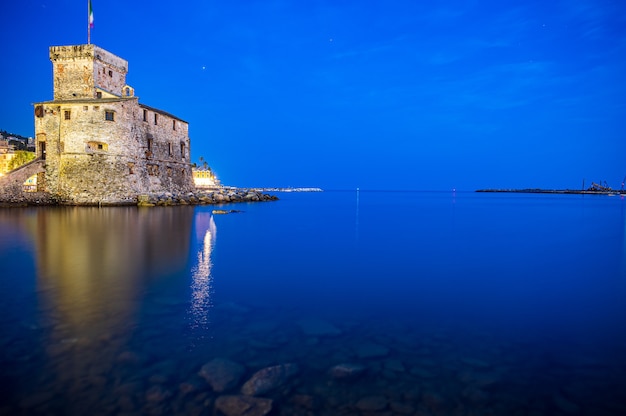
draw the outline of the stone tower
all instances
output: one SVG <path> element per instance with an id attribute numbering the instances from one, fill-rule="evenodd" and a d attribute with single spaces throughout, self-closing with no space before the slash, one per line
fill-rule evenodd
<path id="1" fill-rule="evenodd" d="M 53 64 L 54 94 L 54 100 L 91 99 L 98 98 L 98 94 L 105 96 L 122 96 L 128 70 L 128 62 L 97 46 L 90 44 L 88 45 L 62 46 L 55 46 L 50 48 L 50 59 Z"/>
<path id="2" fill-rule="evenodd" d="M 45 190 L 64 202 L 74 204 L 106 204 L 135 203 L 139 194 L 168 192 L 174 194 L 186 193 L 194 189 L 190 160 L 190 142 L 187 122 L 166 112 L 139 103 L 132 87 L 126 85 L 127 61 L 93 44 L 50 47 L 50 59 L 53 64 L 54 100 L 35 104 L 35 129 L 38 156 L 45 159 L 45 173 L 39 180 L 45 184 Z"/>

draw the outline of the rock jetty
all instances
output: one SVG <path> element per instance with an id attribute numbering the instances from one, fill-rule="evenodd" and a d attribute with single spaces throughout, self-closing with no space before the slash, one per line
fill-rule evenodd
<path id="1" fill-rule="evenodd" d="M 261 202 L 279 200 L 276 196 L 270 195 L 257 190 L 247 189 L 231 189 L 221 188 L 212 190 L 200 190 L 180 195 L 176 195 L 171 193 L 149 194 L 139 195 L 134 203 L 140 206 L 162 206 L 185 205 L 207 205 L 246 202 Z"/>
<path id="2" fill-rule="evenodd" d="M 256 189 L 238 188 L 218 188 L 214 189 L 197 189 L 191 192 L 177 194 L 168 192 L 140 194 L 135 197 L 122 200 L 104 198 L 100 200 L 87 199 L 83 200 L 77 199 L 71 202 L 62 200 L 44 192 L 34 192 L 30 193 L 24 192 L 18 195 L 0 192 L 0 207 L 41 206 L 62 205 L 85 206 L 124 206 L 135 205 L 144 207 L 161 206 L 192 205 L 206 205 L 248 202 L 261 202 L 279 200 L 276 196 L 268 194 Z"/>

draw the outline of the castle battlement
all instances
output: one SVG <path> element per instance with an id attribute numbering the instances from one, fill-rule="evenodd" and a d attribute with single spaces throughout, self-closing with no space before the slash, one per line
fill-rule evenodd
<path id="1" fill-rule="evenodd" d="M 54 62 L 57 61 L 96 60 L 101 62 L 102 64 L 114 67 L 121 72 L 126 73 L 128 72 L 128 62 L 125 60 L 93 44 L 86 44 L 84 45 L 56 46 L 51 46 L 49 49 L 50 60 Z"/>

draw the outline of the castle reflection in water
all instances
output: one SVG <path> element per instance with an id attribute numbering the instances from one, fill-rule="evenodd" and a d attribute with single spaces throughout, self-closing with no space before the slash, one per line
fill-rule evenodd
<path id="1" fill-rule="evenodd" d="M 88 348 L 90 343 L 102 343 L 106 333 L 106 341 L 115 340 L 122 342 L 131 333 L 140 313 L 137 309 L 149 288 L 169 285 L 180 288 L 179 284 L 167 282 L 185 270 L 191 270 L 190 284 L 186 287 L 191 292 L 189 305 L 191 327 L 206 327 L 211 300 L 211 250 L 215 243 L 216 227 L 210 212 L 195 212 L 193 207 L 180 207 L 149 209 L 139 209 L 133 207 L 98 208 L 94 207 L 48 207 L 0 211 L 0 229 L 6 235 L 27 236 L 30 240 L 21 243 L 31 246 L 35 254 L 34 260 L 39 315 L 50 321 L 40 323 L 50 329 L 49 340 L 55 345 L 66 343 L 80 343 L 82 348 Z M 0 249 L 16 242 L 3 239 L 0 243 Z"/>

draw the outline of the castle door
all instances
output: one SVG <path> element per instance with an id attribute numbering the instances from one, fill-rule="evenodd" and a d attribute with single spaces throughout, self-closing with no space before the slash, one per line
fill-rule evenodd
<path id="1" fill-rule="evenodd" d="M 41 141 L 43 142 L 39 142 L 39 151 L 41 159 L 44 160 L 46 159 L 46 146 L 45 142 Z"/>

